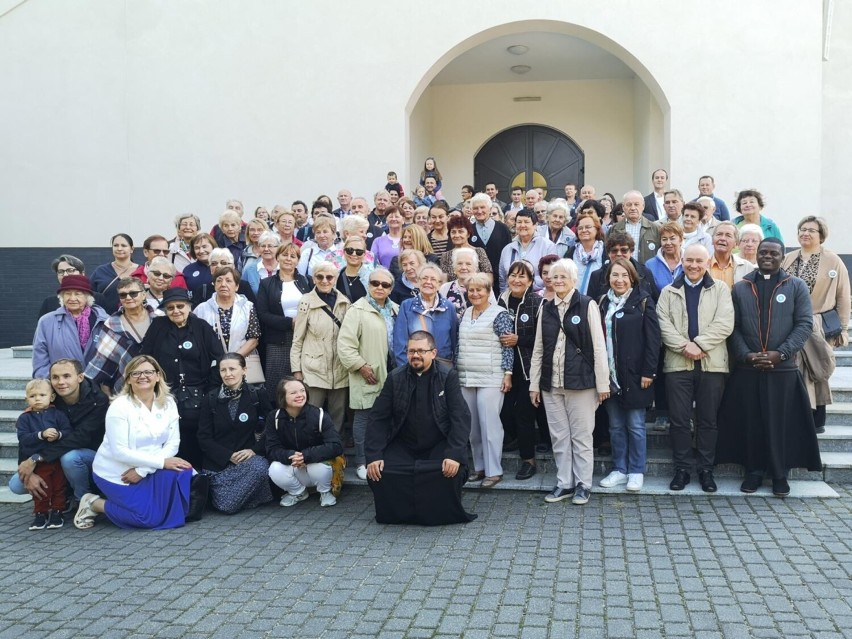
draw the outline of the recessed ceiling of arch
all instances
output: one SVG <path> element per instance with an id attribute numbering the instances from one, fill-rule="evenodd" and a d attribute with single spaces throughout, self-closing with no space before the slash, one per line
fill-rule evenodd
<path id="1" fill-rule="evenodd" d="M 529 32 L 520 34 L 499 37 L 481 44 L 455 58 L 433 79 L 431 85 L 449 85 L 506 82 L 588 80 L 593 79 L 623 79 L 636 77 L 634 72 L 617 57 L 586 40 L 566 35 L 546 32 Z M 524 45 L 530 49 L 524 55 L 515 55 L 508 52 L 506 48 L 513 45 Z M 526 65 L 532 68 L 526 74 L 517 74 L 509 69 L 516 65 Z"/>

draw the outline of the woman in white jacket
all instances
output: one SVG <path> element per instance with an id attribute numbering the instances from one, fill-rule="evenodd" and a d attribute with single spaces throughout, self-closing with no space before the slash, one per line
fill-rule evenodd
<path id="1" fill-rule="evenodd" d="M 126 367 L 123 390 L 113 402 L 107 413 L 104 439 L 96 454 L 93 464 L 94 482 L 105 497 L 90 493 L 82 497 L 74 522 L 76 527 L 83 529 L 92 527 L 97 513 L 103 513 L 119 528 L 165 529 L 183 526 L 188 509 L 192 468 L 188 462 L 176 456 L 180 442 L 177 407 L 166 383 L 162 368 L 152 356 L 142 355 L 132 359 Z"/>

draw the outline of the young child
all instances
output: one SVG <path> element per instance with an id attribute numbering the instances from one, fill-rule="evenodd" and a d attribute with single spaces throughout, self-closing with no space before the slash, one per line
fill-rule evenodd
<path id="1" fill-rule="evenodd" d="M 34 472 L 47 483 L 46 497 L 42 498 L 34 498 L 34 519 L 28 530 L 42 530 L 46 528 L 61 528 L 64 523 L 62 513 L 65 508 L 66 480 L 59 461 L 46 462 L 42 456 L 49 446 L 71 432 L 71 425 L 66 415 L 50 405 L 55 397 L 50 382 L 46 379 L 33 379 L 26 386 L 26 400 L 28 407 L 19 417 L 16 423 L 20 460 L 30 457 L 36 464 Z"/>
<path id="2" fill-rule="evenodd" d="M 404 190 L 402 186 L 398 181 L 397 175 L 395 171 L 389 171 L 387 174 L 387 182 L 384 189 L 391 193 L 395 192 L 398 194 L 398 198 L 401 198 L 405 196 Z"/>
<path id="3" fill-rule="evenodd" d="M 424 169 L 421 173 L 420 178 L 420 185 L 425 186 L 425 181 L 427 177 L 433 177 L 436 181 L 434 192 L 435 197 L 439 200 L 443 198 L 441 194 L 442 184 L 442 177 L 441 173 L 438 169 L 434 157 L 427 157 L 424 163 Z"/>
<path id="4" fill-rule="evenodd" d="M 415 189 L 415 195 L 413 201 L 416 207 L 423 206 L 430 207 L 430 203 L 426 200 L 426 190 L 424 186 L 418 185 Z"/>

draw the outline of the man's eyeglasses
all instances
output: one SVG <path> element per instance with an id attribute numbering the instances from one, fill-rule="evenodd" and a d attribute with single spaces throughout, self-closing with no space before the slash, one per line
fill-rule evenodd
<path id="1" fill-rule="evenodd" d="M 344 250 L 347 255 L 350 255 L 363 256 L 367 250 L 363 249 L 349 248 L 345 248 Z"/>
<path id="2" fill-rule="evenodd" d="M 135 379 L 139 379 L 143 377 L 147 378 L 151 378 L 157 375 L 157 371 L 152 369 L 147 369 L 149 370 L 144 370 L 134 371 L 130 373 L 130 376 Z"/>
<path id="3" fill-rule="evenodd" d="M 70 267 L 66 269 L 57 269 L 57 271 L 56 271 L 59 276 L 63 276 L 71 274 L 78 273 L 78 269 L 77 269 L 73 267 Z"/>
<path id="4" fill-rule="evenodd" d="M 136 299 L 140 295 L 142 294 L 142 291 L 135 290 L 135 291 L 118 292 L 119 299 L 125 299 L 129 297 L 132 299 Z"/>
<path id="5" fill-rule="evenodd" d="M 148 251 L 156 255 L 163 256 L 165 256 L 169 254 L 169 250 L 168 248 L 164 249 L 157 249 L 149 248 Z"/>
<path id="6" fill-rule="evenodd" d="M 325 274 L 327 275 L 318 274 L 313 277 L 318 281 L 325 281 L 330 282 L 334 280 L 336 276 L 337 275 Z"/>
<path id="7" fill-rule="evenodd" d="M 370 280 L 369 284 L 374 287 L 380 287 L 384 289 L 391 289 L 393 285 L 392 283 L 382 281 Z"/>
<path id="8" fill-rule="evenodd" d="M 173 279 L 174 275 L 173 274 L 165 273 L 158 271 L 150 271 L 150 275 L 154 276 L 155 277 L 166 279 Z"/>
<path id="9" fill-rule="evenodd" d="M 435 350 L 436 349 L 408 349 L 407 354 L 412 356 L 417 355 L 418 355 L 422 356 Z"/>

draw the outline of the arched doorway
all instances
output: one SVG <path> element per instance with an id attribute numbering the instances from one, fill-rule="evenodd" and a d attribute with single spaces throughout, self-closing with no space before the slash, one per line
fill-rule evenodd
<path id="1" fill-rule="evenodd" d="M 481 147 L 474 160 L 474 184 L 477 191 L 482 191 L 487 183 L 494 182 L 506 201 L 512 188 L 521 187 L 524 191 L 534 188 L 543 188 L 546 198 L 548 189 L 560 192 L 565 184 L 572 183 L 583 186 L 585 157 L 582 149 L 568 136 L 553 128 L 539 125 L 523 125 L 507 129 L 494 136 Z"/>

